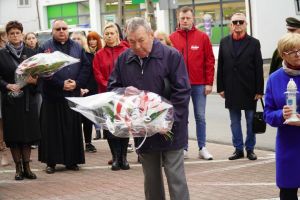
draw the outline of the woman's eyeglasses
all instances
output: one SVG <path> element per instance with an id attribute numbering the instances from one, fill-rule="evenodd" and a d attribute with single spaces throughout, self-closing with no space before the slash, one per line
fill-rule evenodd
<path id="1" fill-rule="evenodd" d="M 69 28 L 65 27 L 58 27 L 60 28 L 55 28 L 56 31 L 61 31 L 61 30 L 65 31 Z"/>
<path id="2" fill-rule="evenodd" d="M 231 24 L 238 25 L 236 24 L 243 25 L 245 21 L 243 20 L 235 20 L 231 22 L 233 23 Z"/>
<path id="3" fill-rule="evenodd" d="M 300 49 L 298 49 L 298 50 L 286 52 L 282 52 L 285 54 L 291 56 L 297 56 L 295 55 L 300 56 Z"/>

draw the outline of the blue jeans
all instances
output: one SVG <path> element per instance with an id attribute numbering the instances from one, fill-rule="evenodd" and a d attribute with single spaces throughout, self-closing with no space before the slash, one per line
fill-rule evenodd
<path id="1" fill-rule="evenodd" d="M 193 104 L 194 113 L 196 125 L 196 132 L 198 145 L 199 149 L 203 147 L 205 147 L 206 141 L 206 125 L 205 116 L 206 100 L 205 89 L 205 85 L 192 85 L 191 88 L 191 96 Z"/>
<path id="2" fill-rule="evenodd" d="M 232 139 L 233 144 L 236 149 L 236 150 L 240 150 L 243 151 L 244 145 L 243 141 L 243 137 L 241 123 L 241 110 L 229 109 L 231 123 Z M 245 145 L 246 150 L 254 150 L 254 147 L 256 143 L 256 137 L 252 130 L 252 124 L 253 120 L 254 110 L 245 110 L 245 114 L 247 129 L 247 133 Z"/>

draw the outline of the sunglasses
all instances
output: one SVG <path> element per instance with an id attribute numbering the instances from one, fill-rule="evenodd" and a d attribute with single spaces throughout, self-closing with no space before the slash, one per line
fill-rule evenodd
<path id="1" fill-rule="evenodd" d="M 236 20 L 231 22 L 233 23 L 231 24 L 238 25 L 236 24 L 243 25 L 245 21 L 243 20 Z"/>
<path id="2" fill-rule="evenodd" d="M 55 28 L 56 31 L 61 31 L 61 30 L 65 31 L 69 28 L 65 27 L 58 27 L 60 28 Z"/>

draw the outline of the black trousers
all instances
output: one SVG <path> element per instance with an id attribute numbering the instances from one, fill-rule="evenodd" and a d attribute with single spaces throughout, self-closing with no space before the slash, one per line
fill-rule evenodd
<path id="1" fill-rule="evenodd" d="M 298 190 L 298 188 L 280 188 L 280 200 L 298 200 L 297 194 Z"/>
<path id="2" fill-rule="evenodd" d="M 87 145 L 87 143 L 91 143 L 92 132 L 93 122 L 90 121 L 90 120 L 83 116 L 81 116 L 81 120 L 83 125 L 83 129 L 85 142 Z"/>

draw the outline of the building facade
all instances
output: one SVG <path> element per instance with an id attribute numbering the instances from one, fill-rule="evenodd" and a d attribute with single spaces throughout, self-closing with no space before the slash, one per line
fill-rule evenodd
<path id="1" fill-rule="evenodd" d="M 169 33 L 175 30 L 177 25 L 176 12 L 175 8 L 186 5 L 194 7 L 195 11 L 195 26 L 205 32 L 209 35 L 214 48 L 214 52 L 217 57 L 219 43 L 221 39 L 230 33 L 230 18 L 233 13 L 238 12 L 242 12 L 246 14 L 248 19 L 248 33 L 261 41 L 263 58 L 267 59 L 271 58 L 273 51 L 276 47 L 278 39 L 286 32 L 285 23 L 285 17 L 291 17 L 300 18 L 300 0 L 203 0 L 162 0 L 160 3 L 159 0 L 153 0 L 154 4 L 157 29 Z M 7 21 L 12 20 L 18 20 L 23 23 L 26 31 L 33 31 L 50 29 L 52 20 L 60 18 L 65 19 L 70 26 L 88 27 L 100 33 L 105 23 L 110 22 L 118 22 L 119 17 L 118 4 L 119 0 L 0 0 L 0 25 L 4 26 Z M 146 16 L 146 7 L 145 0 L 125 0 L 124 11 L 122 16 L 125 20 L 135 16 Z"/>
<path id="2" fill-rule="evenodd" d="M 38 0 L 0 0 L 0 28 L 2 27 L 3 28 L 7 22 L 13 20 L 17 20 L 21 22 L 24 26 L 24 31 L 28 32 L 29 31 L 34 31 L 39 29 L 40 28 L 38 18 L 38 10 L 37 6 Z"/>

